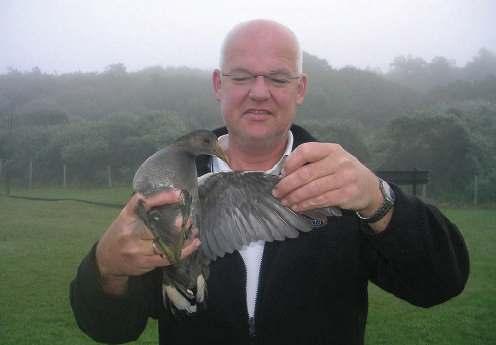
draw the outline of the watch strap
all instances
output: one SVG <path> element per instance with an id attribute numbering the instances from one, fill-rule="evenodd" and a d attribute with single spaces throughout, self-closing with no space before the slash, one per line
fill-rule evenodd
<path id="1" fill-rule="evenodd" d="M 391 209 L 394 205 L 394 192 L 386 182 L 380 178 L 378 178 L 379 186 L 380 191 L 383 197 L 383 202 L 381 206 L 369 217 L 364 217 L 356 210 L 355 213 L 359 219 L 367 223 L 374 223 L 382 219 Z"/>

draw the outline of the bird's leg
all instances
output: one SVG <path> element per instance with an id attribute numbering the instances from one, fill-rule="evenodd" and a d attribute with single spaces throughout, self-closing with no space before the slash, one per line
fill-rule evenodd
<path id="1" fill-rule="evenodd" d="M 181 257 L 181 252 L 185 242 L 189 236 L 190 231 L 191 233 L 192 224 L 188 224 L 191 212 L 192 198 L 191 194 L 187 190 L 183 189 L 180 194 L 180 199 L 179 203 L 181 216 L 182 217 L 179 238 L 179 242 L 176 248 L 176 252 L 175 254 L 179 261 Z"/>
<path id="2" fill-rule="evenodd" d="M 145 224 L 148 228 L 149 225 L 146 209 L 145 209 L 143 200 L 138 200 L 138 202 L 135 211 L 136 213 L 139 217 Z"/>
<path id="3" fill-rule="evenodd" d="M 157 217 L 160 218 L 160 214 L 159 211 L 153 209 L 147 212 L 145 208 L 142 200 L 139 200 L 136 209 L 136 213 L 139 217 L 144 223 L 147 228 L 153 233 L 154 237 L 153 241 L 158 244 L 159 248 L 164 254 L 167 258 L 171 264 L 176 264 L 175 263 L 180 260 L 176 260 L 176 253 L 169 248 L 164 242 L 159 235 L 153 222 L 158 220 Z"/>
<path id="4" fill-rule="evenodd" d="M 156 242 L 158 243 L 162 250 L 164 246 L 164 245 L 160 240 L 158 235 L 151 221 L 151 218 L 152 220 L 154 216 L 153 214 L 153 210 L 149 212 L 147 212 L 144 206 L 144 202 L 141 200 L 139 200 L 135 211 L 136 213 L 139 217 L 144 223 L 147 228 L 152 232 L 155 237 Z"/>
<path id="5" fill-rule="evenodd" d="M 180 200 L 179 202 L 181 211 L 182 219 L 182 224 L 181 228 L 185 227 L 188 221 L 190 215 L 192 202 L 192 197 L 190 193 L 186 190 L 181 190 L 180 196 Z"/>

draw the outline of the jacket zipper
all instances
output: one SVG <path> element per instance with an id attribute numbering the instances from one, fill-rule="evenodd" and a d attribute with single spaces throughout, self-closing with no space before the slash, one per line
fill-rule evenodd
<path id="1" fill-rule="evenodd" d="M 257 286 L 255 294 L 254 307 L 253 317 L 249 317 L 248 306 L 247 307 L 247 315 L 249 330 L 249 335 L 252 339 L 256 337 L 256 317 L 259 303 L 260 295 L 260 291 L 262 284 L 262 272 L 264 260 L 264 255 L 266 243 L 265 243 L 259 260 L 258 267 L 258 279 Z M 245 287 L 247 288 L 247 270 L 245 264 Z"/>

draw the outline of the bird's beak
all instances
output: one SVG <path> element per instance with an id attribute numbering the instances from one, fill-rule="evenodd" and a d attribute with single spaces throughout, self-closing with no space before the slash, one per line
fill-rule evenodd
<path id="1" fill-rule="evenodd" d="M 222 149 L 218 143 L 216 143 L 214 150 L 216 156 L 218 157 L 227 163 L 228 166 L 230 166 L 230 162 L 228 157 L 224 150 Z"/>

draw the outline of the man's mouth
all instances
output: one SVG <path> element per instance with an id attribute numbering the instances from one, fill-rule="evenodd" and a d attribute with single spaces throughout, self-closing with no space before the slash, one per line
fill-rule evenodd
<path id="1" fill-rule="evenodd" d="M 273 113 L 268 110 L 262 109 L 249 109 L 243 113 L 246 115 L 255 115 L 259 116 L 270 115 Z"/>

